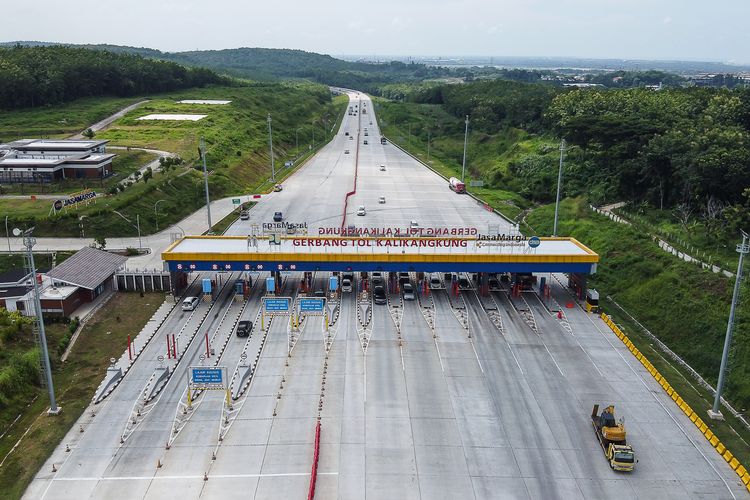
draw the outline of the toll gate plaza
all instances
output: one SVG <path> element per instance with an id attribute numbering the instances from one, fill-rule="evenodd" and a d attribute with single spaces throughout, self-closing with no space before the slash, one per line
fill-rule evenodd
<path id="1" fill-rule="evenodd" d="M 595 272 L 599 258 L 597 254 L 573 238 L 545 238 L 516 236 L 435 238 L 427 237 L 290 237 L 272 235 L 263 237 L 249 236 L 188 236 L 176 241 L 161 254 L 171 273 L 184 273 L 198 271 L 315 271 L 470 272 L 543 273 L 549 272 L 591 274 Z"/>

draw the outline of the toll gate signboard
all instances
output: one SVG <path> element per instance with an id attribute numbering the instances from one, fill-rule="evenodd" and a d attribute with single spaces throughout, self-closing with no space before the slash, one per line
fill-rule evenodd
<path id="1" fill-rule="evenodd" d="M 300 298 L 298 303 L 300 312 L 309 313 L 323 313 L 325 304 L 325 299 L 321 298 Z"/>
<path id="2" fill-rule="evenodd" d="M 200 366 L 196 367 L 190 367 L 189 376 L 189 384 L 191 389 L 196 390 L 223 390 L 227 387 L 225 386 L 226 378 L 226 367 L 209 367 Z"/>
<path id="3" fill-rule="evenodd" d="M 264 312 L 267 314 L 286 314 L 290 313 L 291 297 L 285 297 L 271 298 L 267 297 L 263 298 L 264 306 Z"/>

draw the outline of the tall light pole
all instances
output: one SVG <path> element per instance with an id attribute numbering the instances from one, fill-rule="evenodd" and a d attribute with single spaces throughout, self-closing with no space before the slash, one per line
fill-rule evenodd
<path id="1" fill-rule="evenodd" d="M 8 215 L 5 216 L 5 221 L 6 235 L 8 247 L 8 251 L 11 252 L 11 246 L 8 228 Z"/>
<path id="2" fill-rule="evenodd" d="M 137 214 L 137 219 L 136 226 L 138 234 L 139 248 L 139 250 L 143 248 L 142 245 L 141 239 L 141 235 L 139 219 L 139 214 Z"/>
<path id="3" fill-rule="evenodd" d="M 462 173 L 461 181 L 464 182 L 465 178 L 466 156 L 467 151 L 468 131 L 469 121 L 469 117 L 470 116 L 466 115 L 465 124 L 465 137 L 463 154 Z"/>
<path id="4" fill-rule="evenodd" d="M 558 176 L 557 189 L 555 209 L 554 217 L 553 230 L 552 236 L 555 237 L 557 236 L 557 230 L 558 218 L 559 206 L 561 191 L 562 173 L 565 148 L 566 143 L 562 138 L 560 148 L 560 155 Z"/>
<path id="5" fill-rule="evenodd" d="M 158 227 L 158 214 L 157 209 L 158 203 L 168 201 L 165 199 L 160 199 L 162 200 L 157 200 L 154 205 L 155 221 L 156 230 L 158 233 L 159 228 Z"/>
<path id="6" fill-rule="evenodd" d="M 731 344 L 735 320 L 736 307 L 739 300 L 740 291 L 740 287 L 742 279 L 744 257 L 750 250 L 750 246 L 747 242 L 748 238 L 748 234 L 742 231 L 742 243 L 736 246 L 736 250 L 739 254 L 739 259 L 729 317 L 721 361 L 720 370 L 713 407 L 708 413 L 710 418 L 715 419 L 724 419 L 720 411 L 721 397 L 728 369 L 727 367 L 729 352 Z"/>
<path id="7" fill-rule="evenodd" d="M 269 112 L 267 119 L 268 124 L 269 140 L 269 145 L 271 162 L 272 176 L 271 181 L 275 183 L 275 170 L 274 157 L 272 141 L 272 137 L 271 116 Z"/>
<path id="8" fill-rule="evenodd" d="M 203 137 L 201 137 L 200 142 L 200 149 L 202 160 L 203 169 L 204 177 L 204 184 L 206 201 L 207 213 L 208 230 L 208 234 L 211 234 L 212 230 L 211 214 L 210 209 L 210 203 L 209 188 L 207 171 L 206 160 L 206 154 L 205 150 L 206 148 L 205 141 Z"/>
<path id="9" fill-rule="evenodd" d="M 32 275 L 34 306 L 40 340 L 42 358 L 50 402 L 50 407 L 48 411 L 48 415 L 57 415 L 61 410 L 56 403 L 47 344 L 42 311 L 39 296 L 39 291 L 36 276 L 36 271 L 33 253 L 33 247 L 36 242 L 36 238 L 31 235 L 33 228 L 23 231 L 15 228 L 13 232 L 15 236 L 23 235 L 23 243 L 27 250 L 27 256 Z"/>

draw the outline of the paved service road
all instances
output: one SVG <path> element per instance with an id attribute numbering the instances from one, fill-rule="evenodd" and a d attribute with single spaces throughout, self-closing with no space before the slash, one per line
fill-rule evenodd
<path id="1" fill-rule="evenodd" d="M 308 494 L 317 420 L 322 424 L 316 499 L 495 499 L 750 498 L 735 474 L 602 321 L 578 308 L 565 308 L 565 322 L 549 311 L 571 300 L 556 276 L 546 275 L 553 297 L 542 302 L 533 291 L 511 300 L 505 290 L 482 298 L 471 288 L 454 297 L 449 290 L 434 290 L 412 302 L 390 293 L 387 305 L 370 305 L 370 311 L 351 293 L 344 293 L 328 332 L 324 318 L 308 315 L 297 332 L 287 317 L 259 320 L 261 281 L 244 302 L 227 288 L 191 313 L 175 309 L 120 384 L 104 402 L 89 409 L 64 440 L 38 473 L 25 495 L 30 499 L 160 499 L 305 498 Z M 352 104 L 366 107 L 366 115 L 346 116 L 336 138 L 285 183 L 283 191 L 266 196 L 251 212 L 251 220 L 234 224 L 227 233 L 244 236 L 281 210 L 286 222 L 307 223 L 309 233 L 350 224 L 358 228 L 407 227 L 413 219 L 422 227 L 471 227 L 509 232 L 510 223 L 487 211 L 469 197 L 451 192 L 445 181 L 390 144 L 381 145 L 372 105 L 364 95 L 351 93 Z M 231 378 L 245 353 L 249 386 L 228 406 L 221 391 L 197 395 L 192 410 L 186 411 L 186 366 L 199 363 L 207 335 L 216 354 L 204 362 L 227 366 Z M 589 423 L 592 405 L 613 403 L 625 422 L 639 461 L 634 472 L 624 475 L 610 470 Z M 166 360 L 175 373 L 149 405 L 136 405 L 164 353 L 167 335 L 179 332 L 181 361 Z M 232 325 L 239 318 L 256 322 L 249 338 L 236 338 Z M 296 297 L 300 275 L 287 274 L 283 296 Z M 313 289 L 325 288 L 329 274 L 315 272 Z M 344 223 L 344 196 L 354 188 L 357 155 L 356 192 L 349 199 Z M 366 216 L 356 215 L 358 205 L 365 205 Z M 254 282 L 268 276 L 253 274 Z"/>

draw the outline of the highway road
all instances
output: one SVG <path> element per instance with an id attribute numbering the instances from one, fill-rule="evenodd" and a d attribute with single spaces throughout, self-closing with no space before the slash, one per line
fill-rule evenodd
<path id="1" fill-rule="evenodd" d="M 262 280 L 246 300 L 233 297 L 229 286 L 191 313 L 175 308 L 111 396 L 85 413 L 39 472 L 24 496 L 30 499 L 248 499 L 307 498 L 318 418 L 321 426 L 319 465 L 315 499 L 495 499 L 750 498 L 735 474 L 602 321 L 578 308 L 565 308 L 564 322 L 550 311 L 571 300 L 556 276 L 546 276 L 553 289 L 550 300 L 529 292 L 511 300 L 505 290 L 483 297 L 471 288 L 451 297 L 449 290 L 435 290 L 413 302 L 391 293 L 387 306 L 360 301 L 353 293 L 344 294 L 328 331 L 322 316 L 307 316 L 297 332 L 283 315 L 258 324 Z M 390 144 L 382 145 L 371 102 L 362 94 L 350 94 L 351 102 L 367 108 L 366 115 L 346 116 L 335 138 L 284 184 L 283 191 L 269 195 L 251 210 L 251 220 L 234 223 L 227 234 L 246 235 L 281 211 L 288 222 L 307 223 L 309 233 L 350 224 L 360 227 L 407 227 L 413 219 L 422 227 L 471 227 L 509 232 L 511 225 L 466 196 L 451 192 L 445 181 Z M 612 403 L 625 421 L 640 462 L 630 475 L 610 470 L 590 424 L 591 405 Z M 206 391 L 186 410 L 186 371 L 204 353 L 206 333 L 216 354 L 203 362 L 227 367 L 231 378 L 242 363 L 250 366 L 247 390 L 231 389 L 236 396 L 228 406 L 223 392 Z M 138 405 L 165 351 L 167 334 L 179 333 L 181 361 L 165 360 L 174 373 L 151 403 Z M 249 339 L 235 337 L 233 325 L 241 318 L 256 322 Z M 283 294 L 295 298 L 299 275 L 287 275 Z M 314 289 L 325 286 L 329 273 L 316 273 Z M 354 190 L 356 157 L 357 185 L 344 213 L 345 194 Z M 356 216 L 358 205 L 366 206 L 366 216 Z M 268 275 L 252 274 L 256 282 Z"/>

